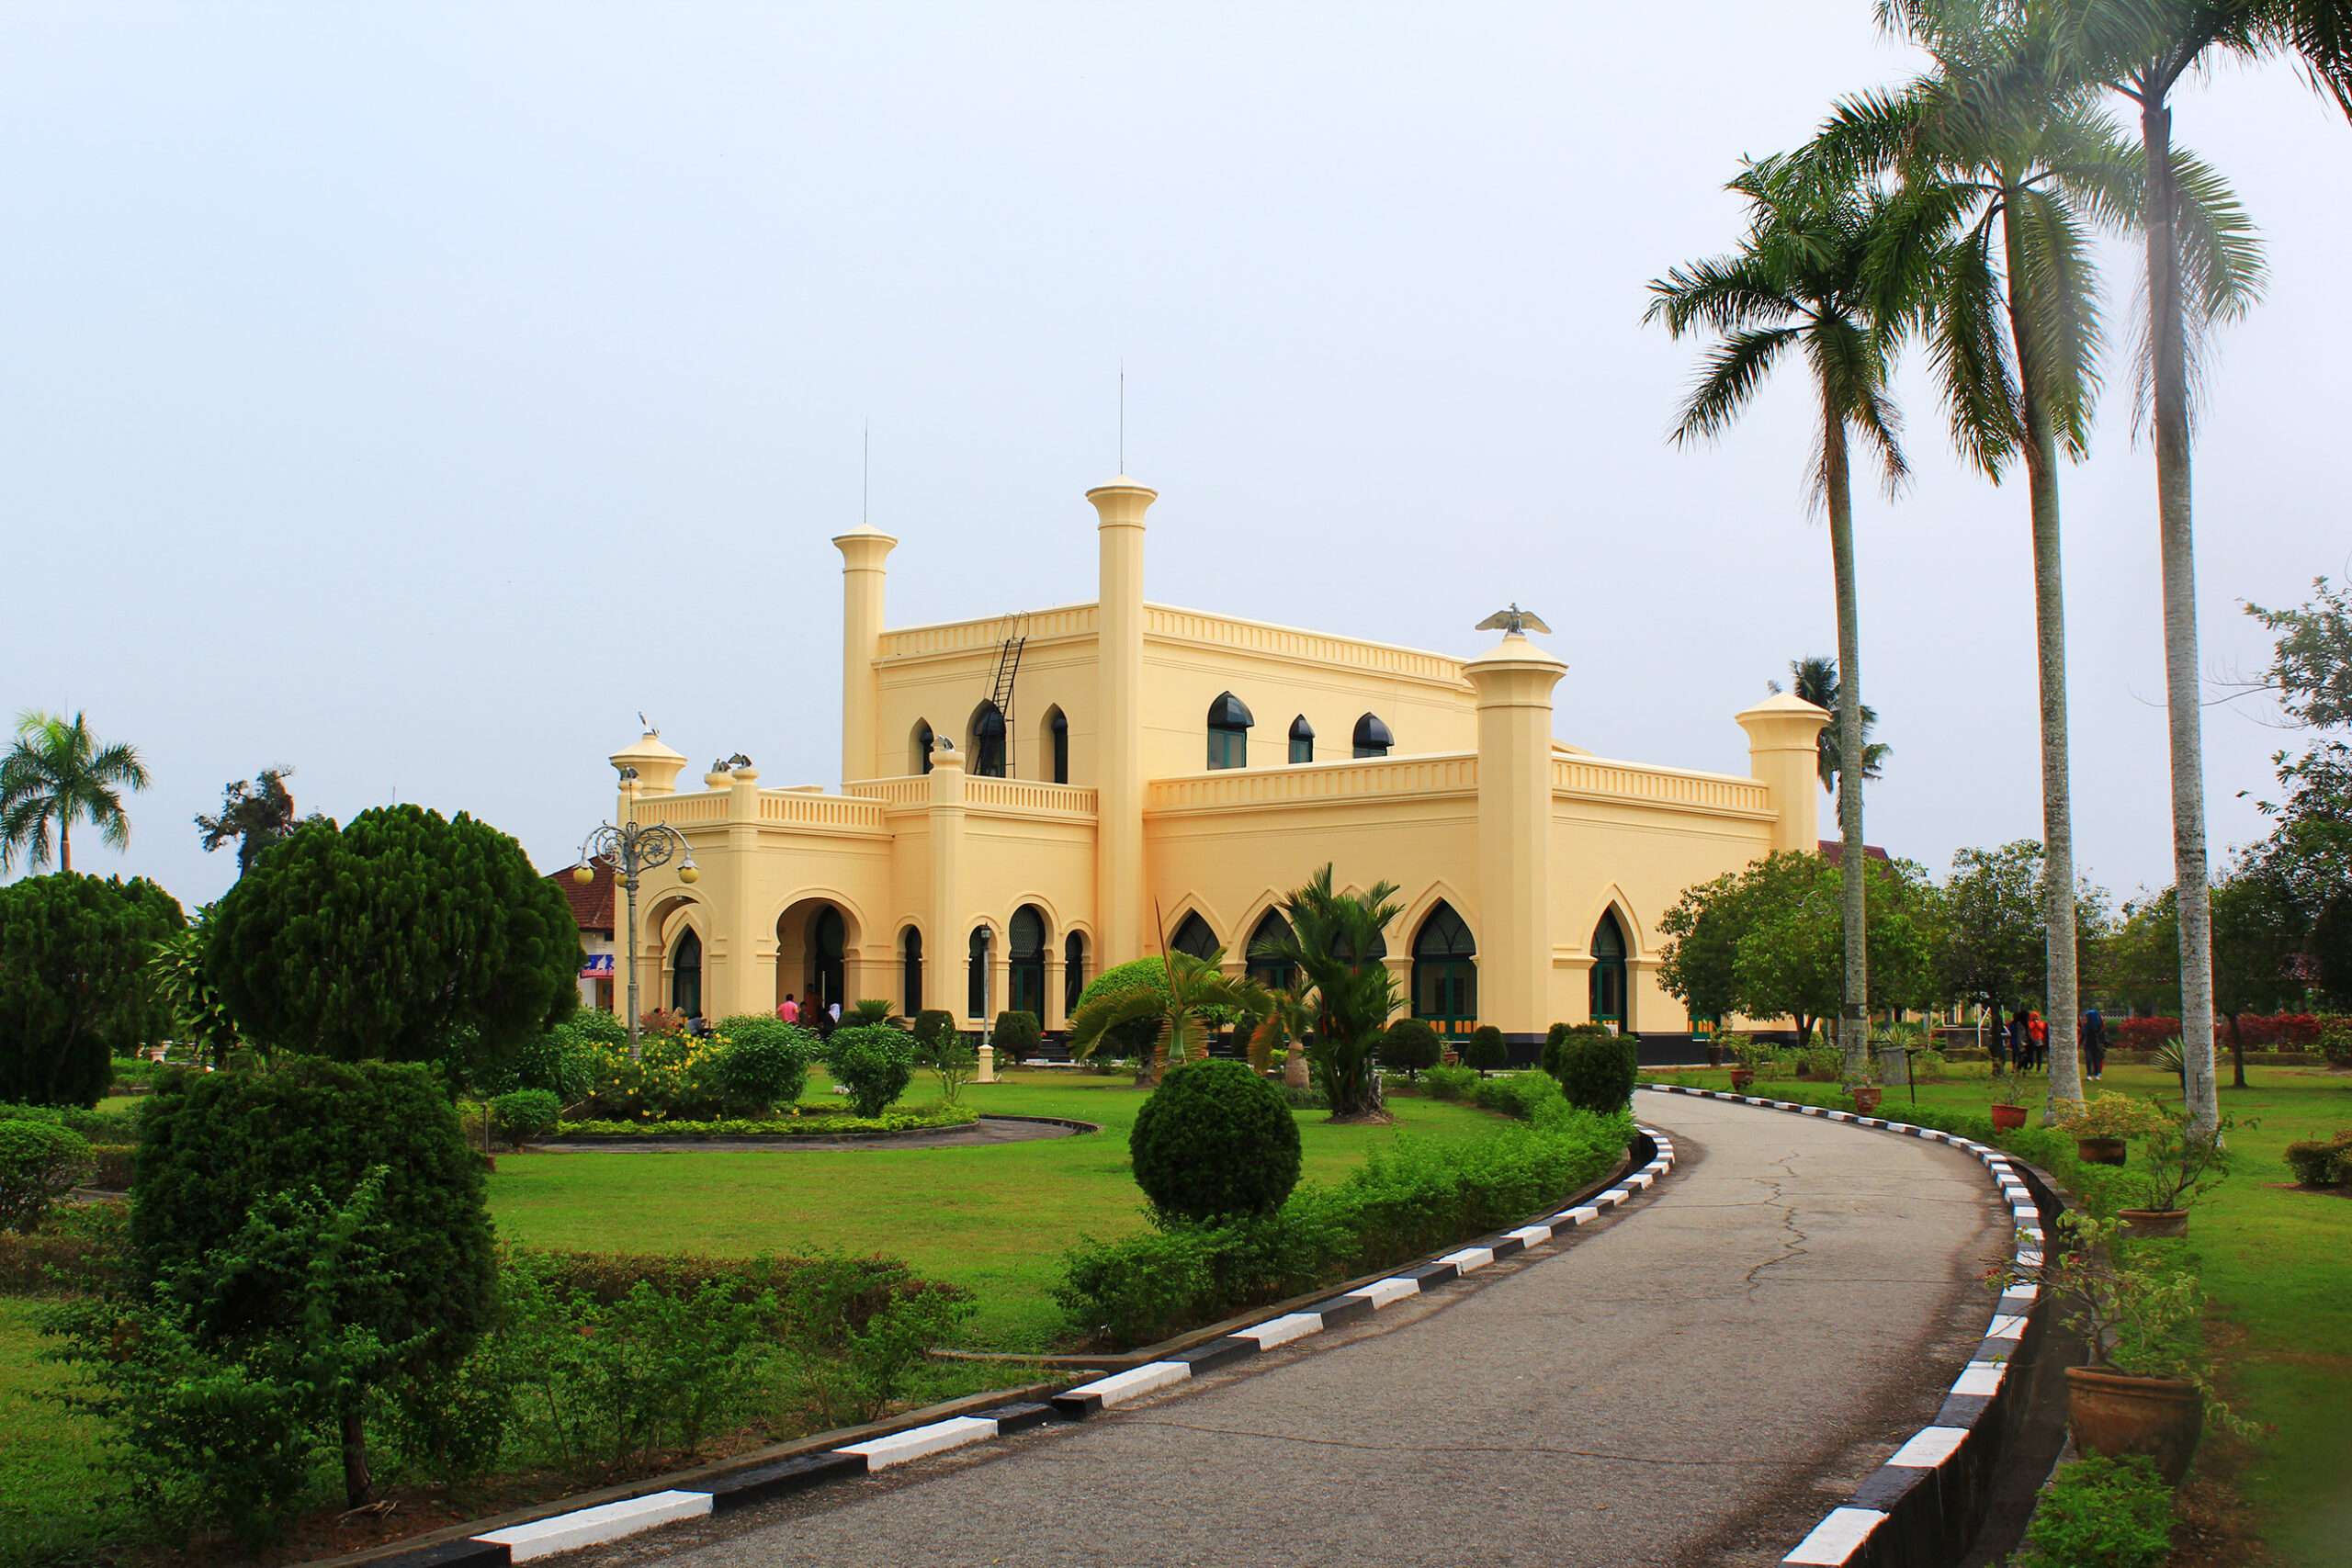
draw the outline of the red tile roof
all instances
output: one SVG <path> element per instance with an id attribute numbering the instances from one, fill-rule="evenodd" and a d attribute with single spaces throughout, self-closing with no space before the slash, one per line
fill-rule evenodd
<path id="1" fill-rule="evenodd" d="M 610 932 L 614 929 L 616 875 L 610 859 L 599 856 L 591 863 L 595 874 L 593 882 L 582 886 L 572 875 L 577 864 L 550 874 L 548 879 L 557 885 L 564 895 L 580 929 Z"/>
<path id="2" fill-rule="evenodd" d="M 1819 853 L 1833 865 L 1841 864 L 1843 845 L 1841 840 L 1822 840 L 1817 841 Z M 1865 844 L 1865 857 L 1892 863 L 1891 856 L 1881 847 Z M 606 904 L 609 909 L 609 896 Z"/>

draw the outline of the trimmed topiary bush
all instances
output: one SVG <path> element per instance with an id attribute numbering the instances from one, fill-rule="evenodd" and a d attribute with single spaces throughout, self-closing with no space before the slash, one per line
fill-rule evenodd
<path id="1" fill-rule="evenodd" d="M 762 1117 L 779 1105 L 789 1105 L 800 1099 L 821 1043 L 810 1032 L 764 1013 L 724 1018 L 715 1029 L 726 1041 L 711 1069 L 728 1116 Z"/>
<path id="2" fill-rule="evenodd" d="M 1390 1024 L 1380 1044 L 1378 1061 L 1382 1066 L 1415 1077 L 1440 1064 L 1443 1046 L 1434 1030 L 1423 1020 L 1404 1017 Z"/>
<path id="3" fill-rule="evenodd" d="M 1572 1032 L 1558 1047 L 1556 1077 L 1571 1105 L 1604 1115 L 1626 1110 L 1638 1077 L 1633 1042 L 1610 1035 L 1603 1029 L 1597 1036 Z"/>
<path id="4" fill-rule="evenodd" d="M 107 1093 L 119 1044 L 161 1038 L 172 1030 L 172 1016 L 146 969 L 157 943 L 184 927 L 182 909 L 172 897 L 143 878 L 103 878 L 62 871 L 0 886 L 0 1100 L 38 1105 L 92 1107 Z"/>
<path id="5" fill-rule="evenodd" d="M 1483 1073 L 1501 1068 L 1507 1065 L 1509 1057 L 1508 1046 L 1499 1029 L 1490 1024 L 1476 1029 L 1461 1049 L 1462 1064 Z"/>
<path id="6" fill-rule="evenodd" d="M 835 1078 L 849 1089 L 858 1116 L 877 1117 L 906 1090 L 917 1064 L 914 1039 L 908 1032 L 887 1026 L 871 1025 L 839 1028 L 827 1042 L 827 1061 Z"/>
<path id="7" fill-rule="evenodd" d="M 1201 1058 L 1171 1066 L 1137 1115 L 1129 1141 L 1136 1180 L 1162 1216 L 1204 1222 L 1238 1215 L 1268 1213 L 1282 1205 L 1300 1179 L 1301 1142 L 1295 1120 L 1280 1092 L 1242 1061 Z"/>
<path id="8" fill-rule="evenodd" d="M 1564 1048 L 1569 1041 L 1583 1042 L 1594 1040 L 1614 1041 L 1615 1037 L 1601 1024 L 1589 1022 L 1573 1025 L 1555 1021 L 1548 1031 L 1540 1059 L 1542 1068 L 1557 1079 L 1563 1077 Z"/>
<path id="9" fill-rule="evenodd" d="M 2301 1141 L 2288 1145 L 2283 1156 L 2291 1168 L 2299 1184 L 2310 1187 L 2322 1187 L 2352 1182 L 2352 1130 L 2338 1131 L 2332 1139 Z"/>
<path id="10" fill-rule="evenodd" d="M 950 1011 L 936 1009 L 921 1010 L 913 1021 L 911 1028 L 912 1037 L 917 1043 L 919 1055 L 927 1056 L 935 1053 L 937 1042 L 944 1036 L 956 1032 L 956 1021 Z"/>
<path id="11" fill-rule="evenodd" d="M 999 1013 L 991 1032 L 990 1043 L 1000 1058 L 1009 1057 L 1015 1066 L 1023 1063 L 1038 1053 L 1042 1045 L 1042 1032 L 1037 1016 L 1024 1010 L 1005 1010 Z"/>
<path id="12" fill-rule="evenodd" d="M 52 1207 L 74 1187 L 90 1165 L 90 1145 L 82 1136 L 62 1125 L 32 1119 L 0 1120 L 0 1229 L 28 1234 L 35 1230 Z"/>
<path id="13" fill-rule="evenodd" d="M 555 1094 L 543 1089 L 526 1089 L 498 1096 L 491 1107 L 495 1129 L 509 1142 L 518 1145 L 526 1139 L 547 1136 L 556 1130 L 562 1108 Z"/>

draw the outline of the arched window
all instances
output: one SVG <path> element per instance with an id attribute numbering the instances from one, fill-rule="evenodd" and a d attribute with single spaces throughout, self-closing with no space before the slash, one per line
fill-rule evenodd
<path id="1" fill-rule="evenodd" d="M 1296 967 L 1287 960 L 1275 956 L 1260 954 L 1261 944 L 1272 942 L 1290 942 L 1295 941 L 1295 931 L 1280 910 L 1269 910 L 1258 923 L 1250 936 L 1247 961 L 1249 976 L 1272 989 L 1280 990 L 1288 987 L 1296 978 Z"/>
<path id="2" fill-rule="evenodd" d="M 1467 927 L 1448 903 L 1441 901 L 1423 921 L 1413 946 L 1413 1012 L 1448 1035 L 1465 1035 L 1475 1027 L 1477 1009 L 1475 942 Z"/>
<path id="3" fill-rule="evenodd" d="M 1069 783 L 1069 739 L 1068 719 L 1057 705 L 1049 709 L 1044 726 L 1044 750 L 1050 761 L 1050 778 L 1055 784 Z"/>
<path id="4" fill-rule="evenodd" d="M 1295 718 L 1288 733 L 1288 761 L 1294 764 L 1314 761 L 1315 730 L 1303 714 Z"/>
<path id="5" fill-rule="evenodd" d="M 1623 931 L 1612 911 L 1604 911 L 1592 935 L 1590 949 L 1593 959 L 1589 982 L 1589 1016 L 1592 1021 L 1608 1024 L 1622 1033 L 1627 1023 L 1626 947 Z"/>
<path id="6" fill-rule="evenodd" d="M 1045 1016 L 1045 964 L 1046 922 L 1040 909 L 1026 904 L 1015 911 L 1008 927 L 1009 995 L 1005 1005 L 1011 1010 L 1030 1012 L 1042 1025 Z"/>
<path id="7" fill-rule="evenodd" d="M 1255 721 L 1247 706 L 1229 691 L 1220 694 L 1209 706 L 1207 720 L 1207 767 L 1211 770 L 1238 769 L 1246 766 L 1248 730 Z"/>
<path id="8" fill-rule="evenodd" d="M 984 1021 L 988 1016 L 988 992 L 990 932 L 985 925 L 975 928 L 970 933 L 967 956 L 967 1018 Z"/>
<path id="9" fill-rule="evenodd" d="M 702 945 L 698 933 L 688 926 L 681 931 L 673 943 L 672 955 L 673 983 L 672 1007 L 690 1019 L 701 1015 Z"/>
<path id="10" fill-rule="evenodd" d="M 910 773 L 926 774 L 932 771 L 932 758 L 934 738 L 933 729 L 925 720 L 918 719 L 910 734 Z"/>
<path id="11" fill-rule="evenodd" d="M 1065 969 L 1064 988 L 1064 1014 L 1066 1018 L 1078 1010 L 1080 998 L 1086 982 L 1086 949 L 1082 934 L 1073 931 L 1066 937 L 1064 946 Z"/>
<path id="12" fill-rule="evenodd" d="M 1206 922 L 1197 912 L 1189 913 L 1175 933 L 1170 943 L 1173 950 L 1185 953 L 1198 958 L 1205 958 L 1219 947 L 1216 936 Z"/>
<path id="13" fill-rule="evenodd" d="M 1353 754 L 1357 759 L 1385 757 L 1395 742 L 1388 726 L 1374 715 L 1367 712 L 1360 717 L 1355 726 L 1352 736 Z"/>
<path id="14" fill-rule="evenodd" d="M 1007 777 L 1006 726 L 1003 716 L 992 701 L 984 701 L 973 714 L 969 728 L 970 772 L 973 776 Z"/>
<path id="15" fill-rule="evenodd" d="M 902 944 L 901 1015 L 912 1021 L 922 1010 L 922 942 L 920 929 L 910 926 L 905 930 Z"/>
<path id="16" fill-rule="evenodd" d="M 816 912 L 811 919 L 807 946 L 808 970 L 805 996 L 824 1007 L 838 1002 L 846 1007 L 844 975 L 845 923 L 840 911 L 828 904 Z"/>

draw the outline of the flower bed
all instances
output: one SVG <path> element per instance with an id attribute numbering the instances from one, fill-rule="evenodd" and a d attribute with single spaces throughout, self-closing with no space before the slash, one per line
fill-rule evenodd
<path id="1" fill-rule="evenodd" d="M 827 1111 L 762 1120 L 650 1121 L 564 1120 L 548 1142 L 625 1140 L 695 1140 L 774 1138 L 825 1139 L 880 1135 L 968 1124 L 979 1119 L 978 1111 L 968 1107 L 943 1107 L 920 1111 L 893 1111 L 871 1119 Z"/>

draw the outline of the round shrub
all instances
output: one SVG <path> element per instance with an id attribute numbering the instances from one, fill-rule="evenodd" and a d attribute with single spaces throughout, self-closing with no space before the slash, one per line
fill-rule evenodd
<path id="1" fill-rule="evenodd" d="M 34 1119 L 0 1120 L 0 1229 L 31 1233 L 57 1201 L 70 1192 L 90 1163 L 91 1147 L 82 1136 L 60 1124 Z"/>
<path id="2" fill-rule="evenodd" d="M 1279 1090 L 1242 1062 L 1210 1058 L 1173 1065 L 1137 1115 L 1129 1140 L 1135 1178 L 1160 1213 L 1197 1221 L 1274 1211 L 1297 1183 L 1301 1168 L 1301 1142 L 1295 1120 Z"/>
<path id="3" fill-rule="evenodd" d="M 1426 1021 L 1407 1017 L 1390 1024 L 1380 1044 L 1378 1061 L 1382 1066 L 1416 1075 L 1437 1066 L 1442 1057 L 1442 1044 L 1435 1031 Z"/>
<path id="4" fill-rule="evenodd" d="M 917 1044 L 919 1056 L 922 1059 L 934 1059 L 939 1043 L 945 1036 L 956 1032 L 956 1021 L 950 1011 L 936 1009 L 921 1010 L 913 1021 L 911 1032 Z"/>
<path id="5" fill-rule="evenodd" d="M 1016 1066 L 1036 1055 L 1042 1046 L 1042 1032 L 1037 1016 L 1024 1010 L 1005 1010 L 999 1014 L 991 1032 L 991 1045 L 1000 1057 L 1009 1057 Z"/>
<path id="6" fill-rule="evenodd" d="M 1080 998 L 1080 1010 L 1098 1000 L 1143 987 L 1165 996 L 1169 993 L 1165 960 L 1151 956 L 1111 967 L 1088 983 Z M 1161 1026 L 1161 1020 L 1144 1017 L 1106 1031 L 1092 1053 L 1097 1059 L 1141 1058 L 1152 1049 Z"/>
<path id="7" fill-rule="evenodd" d="M 1555 1022 L 1548 1031 L 1540 1059 L 1541 1068 L 1557 1079 L 1563 1079 L 1564 1071 L 1564 1047 L 1567 1042 L 1612 1041 L 1616 1038 L 1601 1024 L 1590 1022 L 1571 1025 L 1564 1022 Z"/>
<path id="8" fill-rule="evenodd" d="M 752 1117 L 763 1115 L 778 1105 L 798 1101 L 821 1043 L 812 1032 L 766 1014 L 731 1016 L 718 1022 L 717 1032 L 728 1042 L 718 1053 L 712 1070 L 729 1115 Z"/>
<path id="9" fill-rule="evenodd" d="M 544 1089 L 526 1089 L 501 1095 L 492 1103 L 492 1120 L 497 1130 L 509 1143 L 519 1144 L 528 1138 L 548 1136 L 556 1130 L 562 1107 L 556 1095 Z"/>
<path id="10" fill-rule="evenodd" d="M 1462 1063 L 1483 1073 L 1498 1069 L 1507 1065 L 1509 1056 L 1508 1047 L 1499 1028 L 1486 1024 L 1475 1030 L 1464 1045 L 1461 1054 Z"/>
<path id="11" fill-rule="evenodd" d="M 172 1032 L 172 1015 L 145 971 L 157 943 L 184 927 L 183 910 L 172 897 L 143 878 L 107 878 L 62 872 L 0 886 L 0 1100 L 40 1105 L 94 1107 L 107 1090 L 119 1042 L 157 1039 Z"/>
<path id="12" fill-rule="evenodd" d="M 588 1098 L 595 1087 L 594 1065 L 605 1047 L 592 1037 L 576 1033 L 571 1020 L 530 1038 L 518 1050 L 513 1061 L 514 1080 L 520 1088 L 549 1092 L 563 1105 L 573 1105 Z M 580 1017 L 610 1015 L 583 1014 Z"/>
<path id="13" fill-rule="evenodd" d="M 1556 1074 L 1565 1096 L 1577 1108 L 1606 1115 L 1627 1109 L 1638 1076 L 1633 1042 L 1606 1035 L 1605 1030 L 1600 1038 L 1578 1036 L 1563 1042 L 1560 1051 L 1560 1071 Z"/>
<path id="14" fill-rule="evenodd" d="M 317 1186 L 331 1204 L 346 1204 L 370 1168 L 385 1168 L 375 1237 L 390 1285 L 371 1295 L 357 1321 L 390 1345 L 423 1337 L 413 1359 L 422 1366 L 453 1366 L 472 1347 L 492 1296 L 496 1261 L 481 1161 L 462 1136 L 456 1111 L 431 1069 L 424 1066 L 287 1057 L 273 1072 L 182 1076 L 160 1079 L 143 1115 L 130 1198 L 130 1233 L 135 1266 L 150 1280 L 165 1266 L 191 1263 L 239 1234 L 256 1202 Z M 252 1303 L 228 1299 L 204 1304 L 204 1330 L 233 1337 L 251 1327 L 241 1315 Z"/>
<path id="15" fill-rule="evenodd" d="M 2319 1047 L 2329 1066 L 2335 1068 L 2352 1067 L 2352 1017 L 2331 1017 L 2322 1021 L 2319 1029 Z"/>
<path id="16" fill-rule="evenodd" d="M 848 1089 L 858 1116 L 877 1117 L 905 1091 L 916 1067 L 913 1038 L 906 1032 L 886 1025 L 839 1028 L 827 1042 L 827 1062 L 835 1078 Z"/>

